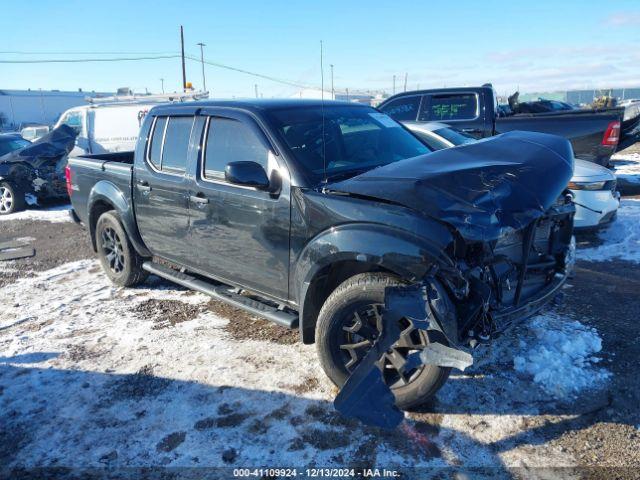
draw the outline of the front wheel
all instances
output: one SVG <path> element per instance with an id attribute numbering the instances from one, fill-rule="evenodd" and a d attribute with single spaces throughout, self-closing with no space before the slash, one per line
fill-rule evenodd
<path id="1" fill-rule="evenodd" d="M 26 202 L 22 191 L 14 185 L 5 181 L 0 183 L 0 215 L 7 215 L 21 211 L 26 208 Z"/>
<path id="2" fill-rule="evenodd" d="M 111 210 L 102 214 L 97 222 L 95 232 L 95 239 L 99 258 L 104 271 L 113 283 L 120 286 L 129 287 L 140 283 L 146 279 L 148 273 L 142 269 L 143 258 L 137 253 L 131 244 L 117 214 Z"/>
<path id="3" fill-rule="evenodd" d="M 354 276 L 342 283 L 329 297 L 321 309 L 316 327 L 316 339 L 319 358 L 324 371 L 337 386 L 342 386 L 370 349 L 383 328 L 382 311 L 386 287 L 403 285 L 398 279 L 384 273 L 365 273 Z M 410 320 L 402 319 L 400 327 L 402 332 L 400 338 L 378 363 L 385 382 L 390 388 L 396 399 L 396 405 L 402 409 L 414 408 L 428 401 L 446 381 L 451 369 L 427 364 L 408 371 L 403 368 L 408 354 L 420 351 L 426 347 L 429 341 L 425 332 L 414 327 Z"/>

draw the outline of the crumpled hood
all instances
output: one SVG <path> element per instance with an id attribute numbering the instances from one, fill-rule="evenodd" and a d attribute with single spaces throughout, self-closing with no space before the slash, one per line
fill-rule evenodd
<path id="1" fill-rule="evenodd" d="M 513 131 L 471 144 L 443 150 L 393 163 L 371 170 L 347 180 L 327 185 L 329 190 L 371 197 L 400 204 L 452 225 L 467 241 L 487 241 L 497 239 L 505 229 L 521 229 L 544 214 L 558 198 L 566 187 L 572 175 L 574 165 L 572 148 L 567 140 L 559 136 L 530 132 Z"/>
<path id="2" fill-rule="evenodd" d="M 0 157 L 0 164 L 5 163 L 15 163 L 28 162 L 32 167 L 37 168 L 50 163 L 55 163 L 70 152 L 74 147 L 77 134 L 72 128 L 66 125 L 61 125 L 33 143 L 23 148 L 9 153 Z"/>

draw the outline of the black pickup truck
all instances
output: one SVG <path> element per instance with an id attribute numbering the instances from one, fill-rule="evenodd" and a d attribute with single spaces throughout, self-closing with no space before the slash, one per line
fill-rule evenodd
<path id="1" fill-rule="evenodd" d="M 507 109 L 499 108 L 495 91 L 489 84 L 479 87 L 448 88 L 403 92 L 387 99 L 377 108 L 398 121 L 437 122 L 446 123 L 478 138 L 487 137 L 515 130 L 540 132 L 563 136 L 571 142 L 576 157 L 608 167 L 610 158 L 616 150 L 620 137 L 620 130 L 624 112 L 623 108 L 594 110 L 590 109 L 555 111 L 543 113 L 523 113 L 513 114 Z"/>
<path id="2" fill-rule="evenodd" d="M 400 285 L 425 286 L 424 314 L 442 334 L 438 341 L 458 350 L 490 341 L 515 321 L 531 314 L 555 297 L 571 266 L 573 205 L 565 189 L 573 170 L 571 144 L 557 136 L 517 131 L 455 149 L 431 152 L 398 122 L 370 107 L 346 103 L 294 100 L 258 100 L 254 101 L 212 101 L 154 107 L 144 120 L 135 152 L 71 157 L 66 176 L 76 218 L 86 227 L 107 276 L 118 285 L 129 286 L 142 282 L 148 272 L 207 294 L 289 328 L 299 328 L 303 343 L 316 343 L 322 367 L 336 384 L 343 384 L 384 329 L 381 313 L 386 288 Z M 449 368 L 438 364 L 407 365 L 405 357 L 428 346 L 435 338 L 414 326 L 410 317 L 401 319 L 402 337 L 377 363 L 401 408 L 416 406 L 435 393 L 448 376 Z"/>

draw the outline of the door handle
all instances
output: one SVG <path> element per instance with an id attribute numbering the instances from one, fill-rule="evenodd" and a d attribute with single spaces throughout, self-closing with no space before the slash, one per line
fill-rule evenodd
<path id="1" fill-rule="evenodd" d="M 200 193 L 196 195 L 191 195 L 189 198 L 192 202 L 203 205 L 209 203 L 209 199 L 204 196 L 204 195 Z"/>
<path id="2" fill-rule="evenodd" d="M 466 133 L 481 133 L 481 130 L 477 128 L 463 128 L 462 131 Z"/>
<path id="3" fill-rule="evenodd" d="M 139 190 L 143 191 L 144 192 L 149 192 L 153 189 L 152 188 L 147 181 L 140 181 L 137 186 Z"/>

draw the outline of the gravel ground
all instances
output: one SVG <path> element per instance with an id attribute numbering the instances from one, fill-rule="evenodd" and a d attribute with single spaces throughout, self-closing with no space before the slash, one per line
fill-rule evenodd
<path id="1" fill-rule="evenodd" d="M 542 391 L 530 378 L 514 371 L 512 356 L 523 346 L 513 337 L 478 355 L 478 362 L 466 373 L 453 375 L 432 404 L 410 414 L 402 428 L 391 433 L 365 427 L 339 417 L 329 403 L 337 391 L 318 370 L 313 346 L 298 345 L 296 333 L 152 277 L 142 288 L 125 290 L 109 287 L 93 258 L 86 233 L 74 224 L 37 221 L 7 221 L 0 226 L 0 241 L 29 237 L 37 256 L 0 265 L 0 285 L 4 291 L 16 282 L 32 279 L 30 287 L 57 301 L 56 289 L 71 288 L 59 306 L 19 306 L 20 293 L 0 295 L 3 306 L 24 316 L 0 327 L 0 414 L 6 423 L 0 431 L 0 466 L 178 466 L 211 465 L 247 466 L 262 458 L 270 466 L 283 466 L 294 457 L 306 464 L 363 467 L 397 465 L 488 467 L 491 475 L 513 474 L 524 477 L 545 467 L 585 467 L 578 476 L 598 478 L 612 477 L 611 471 L 592 467 L 640 467 L 640 386 L 635 368 L 640 357 L 640 301 L 640 264 L 625 261 L 581 262 L 554 315 L 578 319 L 598 332 L 603 342 L 601 366 L 613 374 L 605 386 L 559 401 Z M 71 412 L 53 398 L 66 388 L 75 399 Z M 230 364 L 212 367 L 221 351 L 227 352 Z M 599 244 L 595 235 L 581 238 L 581 248 Z M 636 478 L 633 470 L 615 470 L 615 478 Z M 39 372 L 47 372 L 49 380 L 37 382 Z M 39 400 L 24 407 L 31 394 Z M 528 330 L 518 327 L 514 334 L 526 335 Z"/>

